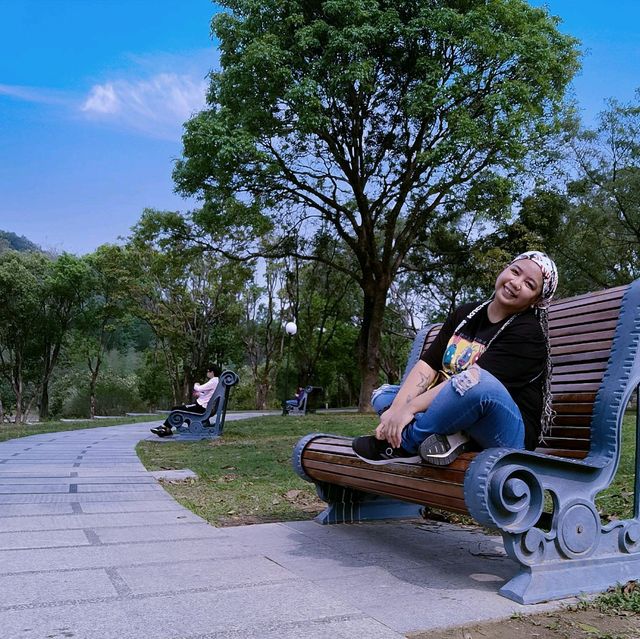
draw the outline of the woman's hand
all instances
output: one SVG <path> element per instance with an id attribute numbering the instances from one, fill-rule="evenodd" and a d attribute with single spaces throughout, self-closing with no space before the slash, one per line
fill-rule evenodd
<path id="1" fill-rule="evenodd" d="M 391 408 L 384 412 L 380 417 L 380 422 L 375 431 L 375 435 L 377 439 L 388 441 L 394 448 L 400 447 L 402 432 L 407 425 L 414 419 L 414 412 L 407 406 L 400 408 Z"/>

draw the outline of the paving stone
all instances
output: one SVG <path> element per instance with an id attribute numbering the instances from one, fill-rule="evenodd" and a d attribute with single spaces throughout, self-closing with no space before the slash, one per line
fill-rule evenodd
<path id="1" fill-rule="evenodd" d="M 10 607 L 76 600 L 81 599 L 93 599 L 99 597 L 116 597 L 118 593 L 106 572 L 102 570 L 81 570 L 71 571 L 16 575 L 0 575 L 0 591 L 2 595 L 0 602 L 0 621 L 4 616 L 3 611 Z M 3 633 L 2 636 L 8 639 L 8 635 Z"/>
<path id="2" fill-rule="evenodd" d="M 130 484 L 104 483 L 100 484 L 94 483 L 89 484 L 77 483 L 78 493 L 99 493 L 112 492 L 116 493 L 153 491 L 158 492 L 164 492 L 163 488 L 157 483 L 139 482 L 141 483 Z"/>
<path id="3" fill-rule="evenodd" d="M 23 639 L 37 639 L 66 636 L 84 638 L 97 637 L 95 629 L 100 629 L 99 639 L 139 639 L 143 637 L 164 638 L 197 636 L 214 631 L 218 636 L 234 632 L 245 638 L 263 637 L 265 628 L 275 630 L 280 626 L 291 627 L 295 624 L 302 628 L 311 621 L 318 623 L 338 617 L 361 619 L 361 615 L 351 607 L 337 601 L 311 585 L 295 582 L 215 591 L 213 602 L 211 592 L 197 592 L 185 594 L 174 594 L 142 599 L 127 598 L 117 603 L 103 602 L 43 607 L 33 610 L 8 610 L 2 614 L 3 630 L 7 636 Z"/>
<path id="4" fill-rule="evenodd" d="M 135 543 L 40 550 L 0 550 L 0 573 L 4 574 L 31 571 L 74 569 L 124 566 L 163 562 L 167 556 L 176 562 L 188 561 L 196 557 L 203 559 L 224 559 L 251 556 L 248 551 L 231 542 L 225 538 L 214 543 L 204 540 L 194 540 L 188 543 L 173 540 L 147 543 Z"/>
<path id="5" fill-rule="evenodd" d="M 69 486 L 61 484 L 21 484 L 19 485 L 0 485 L 0 495 L 9 494 L 9 495 L 22 494 L 40 494 L 63 493 L 69 493 Z"/>
<path id="6" fill-rule="evenodd" d="M 73 514 L 69 508 L 69 513 L 62 515 L 39 516 L 25 517 L 0 517 L 0 533 L 28 531 L 67 530 L 90 528 L 144 527 L 165 525 L 180 528 L 191 523 L 206 525 L 204 521 L 194 514 L 182 509 L 176 509 L 160 511 L 95 514 Z M 221 536 L 226 536 L 223 530 L 208 526 L 212 535 Z"/>
<path id="7" fill-rule="evenodd" d="M 9 550 L 44 548 L 50 548 L 87 545 L 90 543 L 82 530 L 59 530 L 55 531 L 20 532 L 18 535 L 14 532 L 0 533 L 0 562 L 1 562 L 5 552 Z M 0 564 L 0 572 L 4 572 L 4 565 Z"/>
<path id="8" fill-rule="evenodd" d="M 38 517 L 45 515 L 68 514 L 74 513 L 71 504 L 59 503 L 51 504 L 3 504 L 0 508 L 0 522 L 2 522 L 27 515 Z"/>
<path id="9" fill-rule="evenodd" d="M 294 581 L 299 579 L 289 571 L 264 557 L 242 557 L 226 560 L 197 560 L 177 564 L 169 562 L 161 564 L 119 568 L 118 572 L 134 594 L 177 592 L 184 590 L 203 588 L 223 589 L 233 587 L 243 587 L 262 583 Z"/>
<path id="10" fill-rule="evenodd" d="M 185 509 L 167 494 L 164 496 L 154 494 L 148 496 L 144 499 L 127 501 L 109 502 L 88 502 L 83 500 L 82 507 L 82 511 L 87 514 L 100 513 L 137 513 L 165 511 L 178 511 L 180 517 L 187 517 L 192 514 Z"/>
<path id="11" fill-rule="evenodd" d="M 208 539 L 215 544 L 216 540 L 225 539 L 231 541 L 229 536 L 203 521 L 191 523 L 182 522 L 174 520 L 170 525 L 165 523 L 155 524 L 149 523 L 145 526 L 111 527 L 93 529 L 102 543 L 122 543 L 144 541 L 150 542 L 155 541 L 190 541 L 198 539 Z"/>

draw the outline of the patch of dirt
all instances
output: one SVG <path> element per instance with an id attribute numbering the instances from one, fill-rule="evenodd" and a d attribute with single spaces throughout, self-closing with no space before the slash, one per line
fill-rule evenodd
<path id="1" fill-rule="evenodd" d="M 621 612 L 614 614 L 604 614 L 595 610 L 583 609 L 564 609 L 556 611 L 527 616 L 519 615 L 501 621 L 407 635 L 411 639 L 640 639 L 640 616 L 633 613 Z"/>
<path id="2" fill-rule="evenodd" d="M 280 502 L 285 501 L 294 506 L 301 512 L 307 514 L 309 519 L 323 511 L 326 507 L 326 503 L 322 501 L 316 496 L 308 491 L 294 489 L 282 494 L 274 497 L 272 504 L 277 506 Z M 259 516 L 248 514 L 235 513 L 225 517 L 219 517 L 216 521 L 216 525 L 222 527 L 247 525 L 278 522 L 282 521 L 281 517 Z"/>
<path id="3" fill-rule="evenodd" d="M 308 513 L 317 514 L 326 508 L 326 503 L 319 499 L 317 496 L 306 491 L 293 489 L 286 492 L 283 497 L 286 501 L 300 509 L 303 512 Z"/>
<path id="4" fill-rule="evenodd" d="M 219 527 L 230 527 L 268 523 L 272 523 L 279 520 L 249 515 L 233 515 L 235 516 L 222 517 L 222 516 L 217 519 L 215 525 Z"/>

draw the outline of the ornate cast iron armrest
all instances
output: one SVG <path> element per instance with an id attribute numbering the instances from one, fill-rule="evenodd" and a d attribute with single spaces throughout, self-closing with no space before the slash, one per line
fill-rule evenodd
<path id="1" fill-rule="evenodd" d="M 478 454 L 470 465 L 465 475 L 464 488 L 465 501 L 471 514 L 480 524 L 512 534 L 523 533 L 536 525 L 543 513 L 545 491 L 549 491 L 554 503 L 554 513 L 568 501 L 578 497 L 582 500 L 593 500 L 596 493 L 608 483 L 603 477 L 603 472 L 612 462 L 611 458 L 590 456 L 582 460 L 561 458 L 529 451 L 504 448 L 486 449 Z"/>

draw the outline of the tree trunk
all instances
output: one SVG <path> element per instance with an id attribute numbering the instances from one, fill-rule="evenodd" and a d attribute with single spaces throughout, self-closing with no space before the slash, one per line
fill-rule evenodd
<path id="1" fill-rule="evenodd" d="M 49 419 L 49 406 L 48 379 L 44 379 L 40 397 L 39 414 L 39 421 L 45 421 Z"/>
<path id="2" fill-rule="evenodd" d="M 187 366 L 183 366 L 183 376 L 182 397 L 185 404 L 193 403 L 195 400 L 193 396 L 193 389 L 195 381 L 193 378 L 191 368 Z"/>
<path id="3" fill-rule="evenodd" d="M 20 354 L 16 353 L 14 362 L 11 371 L 11 385 L 14 395 L 16 404 L 15 419 L 16 424 L 23 422 L 23 390 L 22 367 L 22 359 Z"/>
<path id="4" fill-rule="evenodd" d="M 270 387 L 269 383 L 264 381 L 256 382 L 255 400 L 256 410 L 265 410 L 267 407 L 267 399 Z"/>
<path id="5" fill-rule="evenodd" d="M 387 288 L 374 281 L 364 292 L 363 322 L 361 328 L 358 341 L 358 360 L 361 376 L 361 384 L 358 405 L 358 412 L 372 412 L 370 401 L 372 392 L 378 385 L 378 379 L 380 364 L 380 346 L 384 312 L 386 305 Z"/>
<path id="6" fill-rule="evenodd" d="M 16 412 L 15 423 L 18 424 L 23 422 L 23 403 L 22 380 L 18 379 L 15 384 L 14 391 L 16 402 Z"/>
<path id="7" fill-rule="evenodd" d="M 96 417 L 97 407 L 97 395 L 96 391 L 97 385 L 97 380 L 99 371 L 100 363 L 98 362 L 95 369 L 91 369 L 91 375 L 89 388 L 90 402 L 90 418 L 93 419 Z"/>

